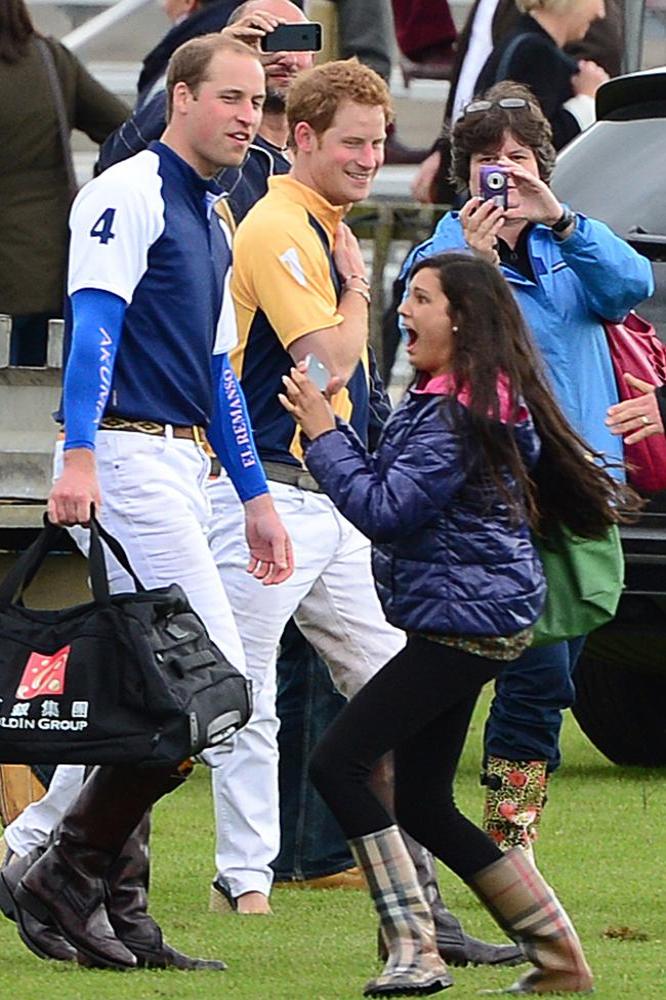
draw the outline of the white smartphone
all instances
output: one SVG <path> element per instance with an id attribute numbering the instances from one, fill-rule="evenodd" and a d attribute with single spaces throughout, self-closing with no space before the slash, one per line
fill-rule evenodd
<path id="1" fill-rule="evenodd" d="M 325 391 L 331 378 L 331 374 L 323 363 L 313 354 L 308 354 L 306 361 L 306 368 L 305 373 L 321 392 Z"/>

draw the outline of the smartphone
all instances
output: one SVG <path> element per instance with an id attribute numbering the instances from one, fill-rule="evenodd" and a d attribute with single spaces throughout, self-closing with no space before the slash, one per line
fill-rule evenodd
<path id="1" fill-rule="evenodd" d="M 320 51 L 322 47 L 322 27 L 320 23 L 314 22 L 304 22 L 302 23 L 294 23 L 280 24 L 271 32 L 262 37 L 260 43 L 262 51 L 269 52 Z"/>
<path id="2" fill-rule="evenodd" d="M 508 175 L 505 169 L 498 165 L 481 165 L 479 172 L 480 194 L 481 198 L 485 201 L 490 200 L 494 202 L 497 206 L 505 209 L 508 208 Z"/>
<path id="3" fill-rule="evenodd" d="M 314 354 L 310 354 L 307 358 L 305 373 L 321 392 L 325 391 L 331 378 L 331 374 L 326 367 Z"/>

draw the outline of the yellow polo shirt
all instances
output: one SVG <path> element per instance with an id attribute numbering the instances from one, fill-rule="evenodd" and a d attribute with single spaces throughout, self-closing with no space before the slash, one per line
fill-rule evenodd
<path id="1" fill-rule="evenodd" d="M 344 208 L 333 206 L 316 192 L 287 175 L 269 178 L 269 192 L 256 203 L 240 224 L 235 237 L 231 289 L 236 309 L 239 341 L 231 359 L 244 391 L 260 457 L 267 460 L 300 464 L 302 452 L 293 420 L 280 404 L 277 395 L 283 388 L 281 378 L 294 365 L 287 348 L 298 338 L 319 329 L 333 328 L 343 321 L 337 307 L 338 295 L 332 252 L 335 231 L 344 214 Z M 369 409 L 367 359 L 365 355 L 344 389 L 333 398 L 335 412 L 355 427 L 362 439 L 366 438 Z"/>

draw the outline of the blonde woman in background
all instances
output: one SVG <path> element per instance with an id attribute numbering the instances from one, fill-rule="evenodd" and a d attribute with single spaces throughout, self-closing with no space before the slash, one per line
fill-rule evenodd
<path id="1" fill-rule="evenodd" d="M 479 74 L 475 88 L 477 94 L 506 79 L 530 86 L 552 127 L 554 147 L 558 150 L 595 121 L 594 98 L 599 86 L 609 78 L 605 70 L 592 60 L 577 60 L 563 51 L 564 47 L 581 40 L 586 34 L 592 23 L 606 15 L 605 0 L 515 0 L 521 15 L 512 30 L 496 45 Z"/>

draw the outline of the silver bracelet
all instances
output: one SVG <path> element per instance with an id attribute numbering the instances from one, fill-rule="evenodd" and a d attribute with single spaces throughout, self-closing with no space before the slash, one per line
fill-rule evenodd
<path id="1" fill-rule="evenodd" d="M 349 285 L 345 283 L 343 288 L 343 292 L 354 292 L 360 295 L 364 298 L 368 305 L 372 304 L 371 303 L 371 296 L 369 291 L 365 288 L 360 288 Z"/>

